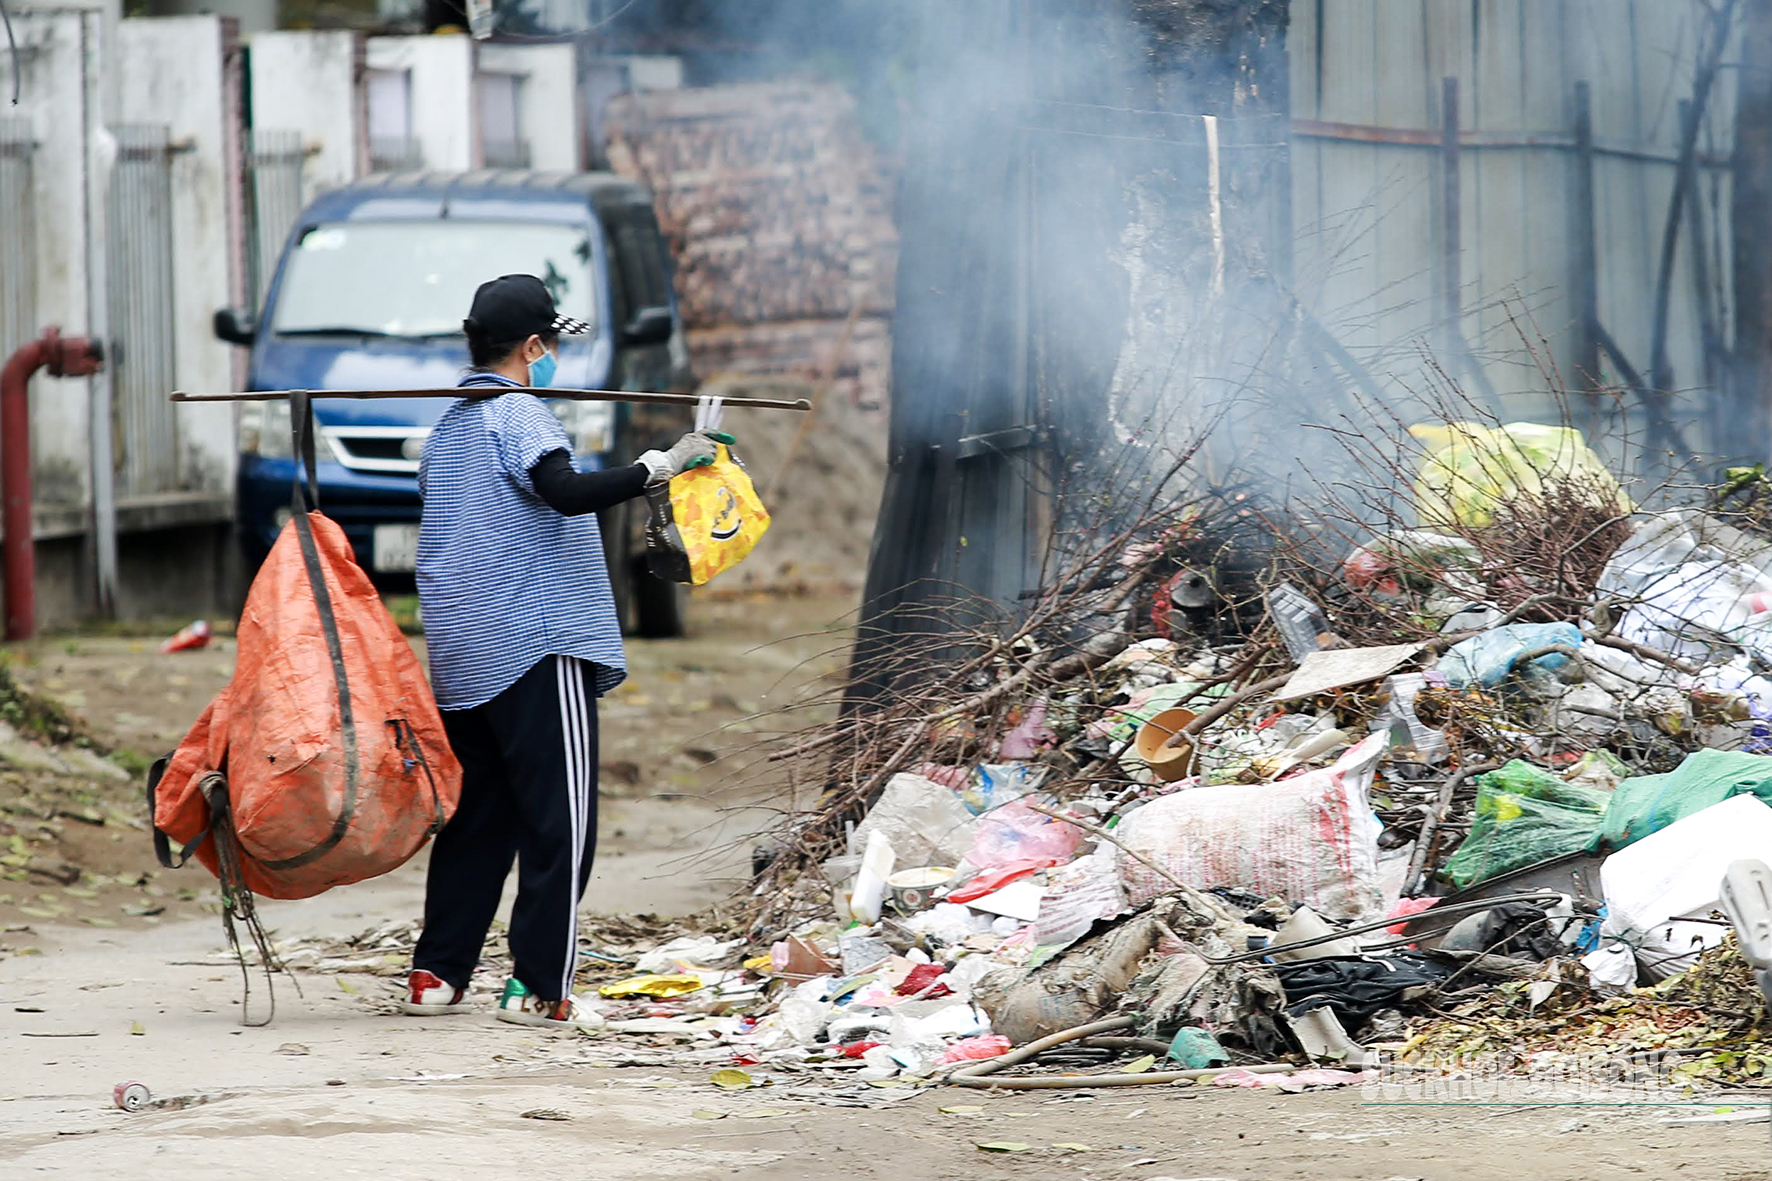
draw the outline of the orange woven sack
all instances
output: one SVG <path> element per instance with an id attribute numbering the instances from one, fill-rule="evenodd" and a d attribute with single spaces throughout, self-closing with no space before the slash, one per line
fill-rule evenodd
<path id="1" fill-rule="evenodd" d="M 389 872 L 409 860 L 454 812 L 462 773 L 447 744 L 438 709 L 419 661 L 360 567 L 341 528 L 314 509 L 312 426 L 306 397 L 291 395 L 298 456 L 305 458 L 306 488 L 298 474 L 295 509 L 250 588 L 238 630 L 237 670 L 174 752 L 152 770 L 147 794 L 161 863 L 174 867 L 193 854 L 223 881 L 225 905 L 234 909 L 237 889 L 275 899 L 302 898 Z"/>

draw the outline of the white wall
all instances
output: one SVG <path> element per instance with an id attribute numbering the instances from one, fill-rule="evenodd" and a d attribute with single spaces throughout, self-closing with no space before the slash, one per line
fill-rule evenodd
<path id="1" fill-rule="evenodd" d="M 119 24 L 116 78 L 124 111 L 132 121 L 168 124 L 170 140 L 190 146 L 172 155 L 174 292 L 173 324 L 177 387 L 187 390 L 217 392 L 233 388 L 233 348 L 215 339 L 212 328 L 213 311 L 234 302 L 242 260 L 227 187 L 236 182 L 240 160 L 231 158 L 225 123 L 222 21 L 213 15 L 130 19 Z M 231 488 L 236 457 L 231 406 L 186 404 L 177 407 L 184 486 L 224 492 Z"/>
<path id="2" fill-rule="evenodd" d="M 575 171 L 581 167 L 582 115 L 577 97 L 575 48 L 568 44 L 541 45 L 483 45 L 478 47 L 478 68 L 481 72 L 519 75 L 522 81 L 519 91 L 521 133 L 530 146 L 531 167 L 545 171 Z"/>
<path id="3" fill-rule="evenodd" d="M 250 40 L 250 99 L 254 129 L 299 131 L 312 153 L 303 169 L 304 200 L 323 189 L 345 184 L 361 173 L 366 159 L 365 133 L 355 72 L 356 34 L 346 31 L 279 31 L 254 34 Z"/>
<path id="4" fill-rule="evenodd" d="M 473 101 L 473 42 L 465 35 L 373 37 L 367 41 L 367 65 L 372 69 L 410 72 L 412 133 L 421 148 L 426 170 L 461 171 L 476 167 L 478 160 Z"/>

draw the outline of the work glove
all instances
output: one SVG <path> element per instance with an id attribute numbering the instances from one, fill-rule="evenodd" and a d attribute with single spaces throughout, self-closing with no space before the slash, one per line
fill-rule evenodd
<path id="1" fill-rule="evenodd" d="M 693 468 L 711 466 L 717 455 L 717 443 L 732 444 L 734 437 L 722 432 L 689 432 L 667 451 L 650 450 L 642 454 L 637 461 L 648 467 L 648 484 L 662 482 Z"/>

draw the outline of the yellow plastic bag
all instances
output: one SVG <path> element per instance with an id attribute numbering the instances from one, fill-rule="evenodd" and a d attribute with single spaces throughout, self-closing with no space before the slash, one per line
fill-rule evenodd
<path id="1" fill-rule="evenodd" d="M 747 556 L 770 526 L 770 515 L 758 496 L 746 469 L 727 444 L 718 442 L 715 463 L 681 473 L 663 485 L 648 490 L 649 521 L 646 533 L 648 564 L 653 574 L 663 580 L 703 585 Z"/>
<path id="2" fill-rule="evenodd" d="M 1548 486 L 1569 485 L 1597 507 L 1616 507 L 1622 513 L 1633 512 L 1633 506 L 1603 462 L 1586 444 L 1577 429 L 1522 422 L 1491 428 L 1473 422 L 1421 424 L 1409 428 L 1412 435 L 1427 444 L 1414 490 L 1418 519 L 1423 527 L 1460 525 L 1480 528 L 1492 524 L 1499 506 L 1513 500 L 1540 500 Z"/>
<path id="3" fill-rule="evenodd" d="M 705 986 L 701 977 L 692 974 L 652 975 L 638 976 L 600 987 L 599 994 L 607 998 L 615 998 L 643 996 L 664 999 L 677 997 L 697 991 Z"/>

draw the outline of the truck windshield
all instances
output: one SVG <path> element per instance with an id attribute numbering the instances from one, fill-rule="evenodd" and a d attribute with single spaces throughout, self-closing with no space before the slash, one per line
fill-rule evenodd
<path id="1" fill-rule="evenodd" d="M 546 223 L 443 221 L 330 223 L 309 228 L 293 247 L 285 265 L 273 319 L 273 331 L 279 335 L 336 333 L 416 338 L 458 335 L 477 286 L 491 278 L 514 273 L 535 274 L 548 286 L 561 313 L 595 325 L 598 319 L 589 233 L 586 228 Z"/>

